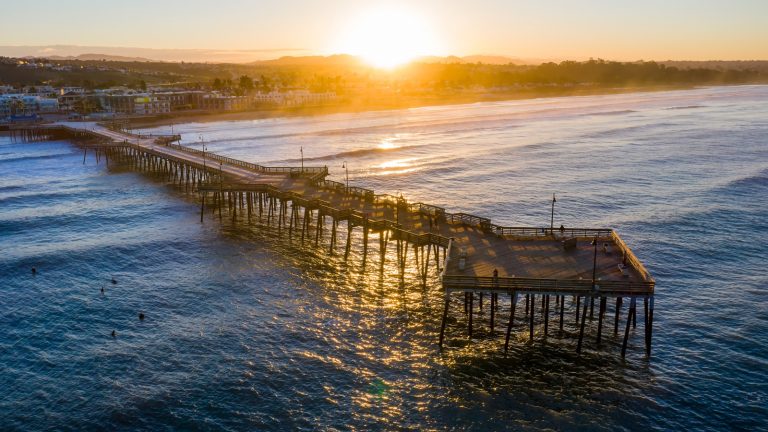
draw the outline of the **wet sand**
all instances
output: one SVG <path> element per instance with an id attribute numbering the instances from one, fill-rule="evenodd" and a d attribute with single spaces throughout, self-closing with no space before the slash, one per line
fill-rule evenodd
<path id="1" fill-rule="evenodd" d="M 220 112 L 208 113 L 196 111 L 187 113 L 179 112 L 160 117 L 131 119 L 132 127 L 151 127 L 181 123 L 193 123 L 227 121 L 239 121 L 285 117 L 297 117 L 344 113 L 391 110 L 446 105 L 553 97 L 581 96 L 607 94 L 636 93 L 677 90 L 694 88 L 694 86 L 676 86 L 653 86 L 602 88 L 592 87 L 544 88 L 524 89 L 500 92 L 473 92 L 416 96 L 382 95 L 375 94 L 367 95 L 359 95 L 352 98 L 343 99 L 338 103 L 331 105 L 300 107 L 279 107 L 267 109 L 232 112 Z"/>

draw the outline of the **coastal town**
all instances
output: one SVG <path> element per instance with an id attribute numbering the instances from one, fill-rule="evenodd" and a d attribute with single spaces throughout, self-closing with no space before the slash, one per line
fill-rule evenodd
<path id="1" fill-rule="evenodd" d="M 11 85 L 0 85 L 0 122 L 15 122 L 36 121 L 47 115 L 66 115 L 71 119 L 88 119 L 101 120 L 115 118 L 157 117 L 181 112 L 195 114 L 242 111 L 280 107 L 294 107 L 315 106 L 333 103 L 337 98 L 336 92 L 313 92 L 304 88 L 282 88 L 266 91 L 256 90 L 250 78 L 244 76 L 242 81 L 251 83 L 239 87 L 237 92 L 207 88 L 191 90 L 180 84 L 147 85 L 143 82 L 139 89 L 123 85 L 94 89 L 88 89 L 78 86 L 64 86 L 58 87 L 48 84 L 15 87 Z"/>
<path id="2" fill-rule="evenodd" d="M 559 63 L 517 64 L 503 59 L 479 57 L 421 59 L 391 70 L 376 69 L 349 55 L 290 57 L 244 64 L 166 62 L 91 55 L 83 59 L 23 58 L 0 57 L 0 123 L 32 122 L 52 117 L 101 121 L 114 119 L 145 120 L 253 111 L 293 111 L 330 106 L 349 110 L 392 109 L 449 103 L 464 103 L 538 97 L 620 92 L 665 88 L 687 88 L 694 85 L 765 83 L 768 79 L 768 62 L 617 62 L 594 59 L 582 62 L 564 61 Z"/>

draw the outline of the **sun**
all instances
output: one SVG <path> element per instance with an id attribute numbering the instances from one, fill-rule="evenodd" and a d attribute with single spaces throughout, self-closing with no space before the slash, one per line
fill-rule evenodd
<path id="1" fill-rule="evenodd" d="M 436 41 L 427 22 L 412 11 L 400 8 L 385 8 L 368 10 L 354 18 L 348 27 L 342 34 L 336 51 L 361 56 L 367 63 L 380 68 L 393 68 L 406 63 L 420 56 L 435 54 L 439 51 Z"/>

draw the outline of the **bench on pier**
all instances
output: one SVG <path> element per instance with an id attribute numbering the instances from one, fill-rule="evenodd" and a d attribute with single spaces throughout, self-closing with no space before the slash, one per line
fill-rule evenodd
<path id="1" fill-rule="evenodd" d="M 622 274 L 623 277 L 629 277 L 628 266 L 624 265 L 623 263 L 619 263 L 618 266 L 618 268 Z"/>

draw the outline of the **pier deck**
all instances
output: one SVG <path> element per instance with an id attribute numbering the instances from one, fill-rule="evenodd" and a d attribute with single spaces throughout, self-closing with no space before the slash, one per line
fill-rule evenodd
<path id="1" fill-rule="evenodd" d="M 247 206 L 249 216 L 256 199 L 274 212 L 281 228 L 290 214 L 290 228 L 302 221 L 302 239 L 316 213 L 318 236 L 327 216 L 332 220 L 331 253 L 334 248 L 337 224 L 346 221 L 348 232 L 345 256 L 349 253 L 349 239 L 355 226 L 363 229 L 364 261 L 367 253 L 369 233 L 378 233 L 382 259 L 382 269 L 388 241 L 398 241 L 397 263 L 403 277 L 408 246 L 413 246 L 418 272 L 425 286 L 432 251 L 445 295 L 445 307 L 440 334 L 441 347 L 452 293 L 463 293 L 471 338 L 474 296 L 478 292 L 482 309 L 482 293 L 490 293 L 492 310 L 498 307 L 498 294 L 509 293 L 511 310 L 504 349 L 508 346 L 518 295 L 526 295 L 526 315 L 530 316 L 531 335 L 533 339 L 533 307 L 528 314 L 528 302 L 540 294 L 545 305 L 545 336 L 549 317 L 549 298 L 554 295 L 560 310 L 561 330 L 566 296 L 574 298 L 578 320 L 580 298 L 591 301 L 600 300 L 598 342 L 607 298 L 617 298 L 615 326 L 617 330 L 622 299 L 628 297 L 630 302 L 622 354 L 626 348 L 630 320 L 635 320 L 636 298 L 645 301 L 646 352 L 650 354 L 655 282 L 641 263 L 612 229 L 507 227 L 494 224 L 487 218 L 461 213 L 449 213 L 443 208 L 422 203 L 409 203 L 402 197 L 376 194 L 372 191 L 326 180 L 328 172 L 326 167 L 265 167 L 171 143 L 179 137 L 137 135 L 108 128 L 100 124 L 67 122 L 46 126 L 47 130 L 61 130 L 81 136 L 98 137 L 103 146 L 127 149 L 134 158 L 160 160 L 151 165 L 179 175 L 189 183 L 192 169 L 192 180 L 202 197 L 201 218 L 208 194 L 213 194 L 217 206 L 227 205 L 235 213 Z M 582 317 L 579 344 L 579 352 L 586 318 Z M 491 312 L 491 329 L 494 324 L 494 312 Z"/>

